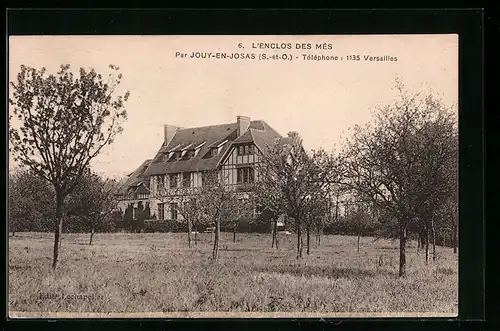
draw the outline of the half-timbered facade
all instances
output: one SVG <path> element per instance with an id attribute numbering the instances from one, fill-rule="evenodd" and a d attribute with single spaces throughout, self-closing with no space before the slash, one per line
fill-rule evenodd
<path id="1" fill-rule="evenodd" d="M 235 123 L 223 124 L 192 128 L 181 128 L 170 125 L 164 125 L 164 141 L 153 159 L 144 162 L 123 185 L 121 192 L 135 192 L 137 198 L 139 193 L 147 189 L 147 195 L 140 195 L 141 198 L 146 198 L 151 211 L 151 217 L 157 220 L 174 220 L 181 216 L 176 213 L 176 204 L 180 203 L 195 190 L 203 185 L 203 176 L 206 171 L 218 170 L 220 178 L 229 186 L 246 195 L 245 189 L 252 183 L 258 180 L 258 174 L 255 166 L 258 162 L 267 145 L 273 145 L 277 140 L 284 141 L 288 138 L 283 137 L 265 122 L 261 120 L 252 121 L 248 116 L 238 116 Z M 141 199 L 129 199 L 124 194 L 123 205 L 133 203 L 138 204 Z"/>
<path id="2" fill-rule="evenodd" d="M 152 160 L 148 159 L 143 162 L 136 170 L 128 175 L 122 182 L 117 193 L 119 199 L 118 208 L 124 212 L 127 207 L 131 206 L 133 211 L 132 217 L 135 218 L 137 209 L 142 206 L 144 208 L 149 206 L 150 198 L 150 177 L 145 176 L 145 172 Z"/>

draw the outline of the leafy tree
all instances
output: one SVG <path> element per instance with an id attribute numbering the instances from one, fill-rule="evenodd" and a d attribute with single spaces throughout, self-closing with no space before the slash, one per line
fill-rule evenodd
<path id="1" fill-rule="evenodd" d="M 82 176 L 79 183 L 75 188 L 73 192 L 69 195 L 67 205 L 67 214 L 75 216 L 80 220 L 80 230 L 87 230 L 90 234 L 89 245 L 92 244 L 94 233 L 97 231 L 105 231 L 114 230 L 114 224 L 112 214 L 117 208 L 118 202 L 115 195 L 117 184 L 115 180 L 101 178 L 99 175 L 88 170 Z"/>
<path id="2" fill-rule="evenodd" d="M 9 174 L 8 201 L 9 223 L 9 230 L 14 236 L 16 231 L 29 231 L 44 232 L 52 228 L 54 216 L 54 194 L 53 190 L 48 182 L 40 178 L 28 169 L 16 169 Z"/>
<path id="3" fill-rule="evenodd" d="M 438 218 L 439 225 L 443 232 L 443 242 L 447 232 L 449 234 L 450 240 L 450 245 L 453 249 L 453 253 L 457 253 L 458 245 L 458 223 L 459 219 L 458 214 L 458 190 L 454 190 L 455 194 L 450 195 L 449 199 L 448 199 L 438 206 L 436 214 L 437 220 Z"/>
<path id="4" fill-rule="evenodd" d="M 133 217 L 134 209 L 133 204 L 129 204 L 126 208 L 123 214 L 123 229 L 125 229 L 125 231 L 130 231 L 132 230 L 133 222 Z"/>
<path id="5" fill-rule="evenodd" d="M 419 93 L 409 94 L 398 80 L 395 86 L 399 93 L 399 100 L 390 105 L 377 109 L 373 123 L 354 127 L 352 136 L 348 138 L 344 155 L 344 168 L 345 184 L 364 197 L 370 199 L 374 205 L 388 213 L 386 233 L 392 237 L 399 239 L 399 275 L 404 276 L 406 272 L 406 246 L 408 226 L 418 218 L 427 218 L 426 212 L 431 211 L 440 198 L 441 192 L 444 188 L 450 193 L 452 188 L 445 172 L 449 171 L 439 161 L 434 164 L 428 160 L 429 142 L 427 135 L 429 128 L 434 128 L 434 138 L 440 139 L 451 134 L 453 118 L 450 109 L 434 98 L 431 94 L 423 95 Z M 447 158 L 452 158 L 451 149 L 446 148 L 441 151 Z M 436 173 L 430 174 L 431 167 Z"/>
<path id="6" fill-rule="evenodd" d="M 45 68 L 37 69 L 22 65 L 15 82 L 10 82 L 11 97 L 9 101 L 12 107 L 9 116 L 9 127 L 10 151 L 16 161 L 32 170 L 35 174 L 53 184 L 55 195 L 54 251 L 52 267 L 56 269 L 63 223 L 64 200 L 74 189 L 91 160 L 97 156 L 105 146 L 111 144 L 116 136 L 122 131 L 121 123 L 126 119 L 125 103 L 129 96 L 127 91 L 124 96 L 112 97 L 123 76 L 118 73 L 118 67 L 110 65 L 110 72 L 107 81 L 93 69 L 89 70 L 80 67 L 78 78 L 71 72 L 69 65 L 62 65 L 57 73 L 47 75 Z"/>

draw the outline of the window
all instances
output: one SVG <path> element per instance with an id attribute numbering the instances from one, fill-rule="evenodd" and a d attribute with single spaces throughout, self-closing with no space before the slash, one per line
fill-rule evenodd
<path id="1" fill-rule="evenodd" d="M 177 180 L 177 176 L 178 178 L 177 174 L 170 174 L 169 177 L 170 184 L 169 187 L 172 188 L 176 188 L 178 185 Z"/>
<path id="2" fill-rule="evenodd" d="M 246 167 L 242 168 L 238 168 L 237 171 L 237 182 L 238 184 L 247 183 L 253 183 L 254 181 L 254 169 L 250 167 Z"/>
<path id="3" fill-rule="evenodd" d="M 238 146 L 237 151 L 237 155 L 249 155 L 254 154 L 254 145 L 248 144 L 246 145 L 242 145 Z"/>
<path id="4" fill-rule="evenodd" d="M 164 203 L 158 203 L 158 220 L 164 220 Z"/>
<path id="5" fill-rule="evenodd" d="M 191 185 L 191 173 L 187 172 L 186 172 L 184 173 L 183 174 L 183 187 L 190 187 Z"/>
<path id="6" fill-rule="evenodd" d="M 211 151 L 211 156 L 215 156 L 218 155 L 218 148 L 212 148 Z"/>
<path id="7" fill-rule="evenodd" d="M 202 171 L 201 174 L 201 183 L 199 183 L 199 186 L 203 186 L 205 182 L 206 179 L 207 181 L 207 173 L 206 171 Z"/>
<path id="8" fill-rule="evenodd" d="M 171 218 L 173 220 L 177 220 L 177 203 L 172 203 L 170 204 Z"/>
<path id="9" fill-rule="evenodd" d="M 189 158 L 191 158 L 195 156 L 195 150 L 188 150 L 186 153 L 186 157 Z"/>
<path id="10" fill-rule="evenodd" d="M 165 177 L 164 175 L 159 175 L 157 179 L 158 179 L 158 186 L 160 187 L 164 187 Z"/>

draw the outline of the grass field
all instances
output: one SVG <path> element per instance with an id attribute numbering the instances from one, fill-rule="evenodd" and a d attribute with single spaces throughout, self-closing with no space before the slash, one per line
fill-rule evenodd
<path id="1" fill-rule="evenodd" d="M 437 247 L 437 260 L 426 265 L 423 252 L 417 252 L 415 242 L 407 248 L 408 276 L 402 279 L 398 278 L 398 243 L 385 240 L 373 242 L 373 238 L 361 238 L 361 249 L 357 253 L 356 237 L 338 236 L 323 236 L 320 247 L 316 248 L 313 237 L 311 255 L 297 261 L 295 257 L 295 237 L 291 235 L 280 235 L 280 250 L 270 248 L 270 234 L 238 234 L 236 243 L 232 243 L 232 234 L 223 232 L 218 262 L 210 262 L 211 250 L 210 234 L 201 234 L 197 245 L 188 250 L 186 235 L 181 233 L 131 234 L 95 234 L 93 246 L 88 246 L 88 234 L 64 234 L 57 271 L 51 269 L 53 235 L 42 233 L 16 233 L 15 237 L 9 237 L 9 311 L 33 312 L 102 312 L 256 312 L 427 312 L 456 314 L 458 309 L 458 256 L 449 248 Z"/>

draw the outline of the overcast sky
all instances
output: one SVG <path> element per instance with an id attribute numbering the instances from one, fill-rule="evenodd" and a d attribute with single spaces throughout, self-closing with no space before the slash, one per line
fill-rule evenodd
<path id="1" fill-rule="evenodd" d="M 134 170 L 144 159 L 153 157 L 163 140 L 163 123 L 189 127 L 235 122 L 238 114 L 265 121 L 283 135 L 292 130 L 300 133 L 307 149 L 322 147 L 328 149 L 339 143 L 341 133 L 351 126 L 368 121 L 372 107 L 392 102 L 396 96 L 393 89 L 395 77 L 401 77 L 408 89 L 413 90 L 425 85 L 440 95 L 447 104 L 456 103 L 458 99 L 458 37 L 454 35 L 397 35 L 392 36 L 105 36 L 51 36 L 11 37 L 9 43 L 9 79 L 14 80 L 21 64 L 45 68 L 50 72 L 58 71 L 60 65 L 68 63 L 75 69 L 87 66 L 107 75 L 109 63 L 118 65 L 123 76 L 120 92 L 129 90 L 131 94 L 127 106 L 129 116 L 122 134 L 92 164 L 96 171 L 111 176 L 121 176 Z M 191 54 L 197 52 L 256 53 L 256 60 L 196 59 L 175 57 L 176 52 Z M 292 43 L 292 50 L 252 49 L 252 44 L 261 43 Z M 338 61 L 314 61 L 303 60 L 302 54 L 338 56 Z M 260 53 L 273 54 L 291 54 L 292 60 L 258 60 Z M 364 61 L 364 55 L 397 57 L 397 61 Z M 312 50 L 296 50 L 296 43 L 312 43 Z M 316 43 L 332 44 L 332 50 L 314 50 Z M 346 61 L 347 55 L 361 55 L 361 61 Z"/>

